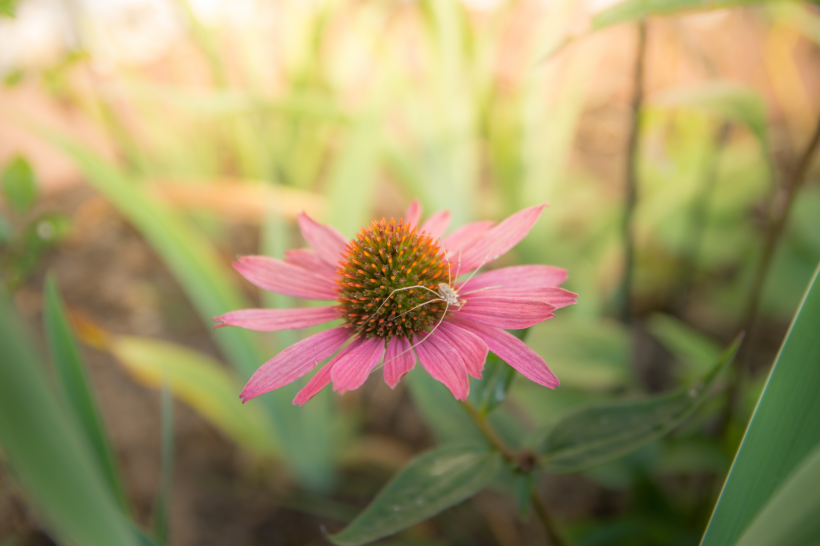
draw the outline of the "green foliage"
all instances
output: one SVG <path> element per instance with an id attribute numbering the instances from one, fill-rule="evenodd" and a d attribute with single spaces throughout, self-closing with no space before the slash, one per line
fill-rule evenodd
<path id="1" fill-rule="evenodd" d="M 782 2 L 791 0 L 626 0 L 594 16 L 592 26 L 596 31 L 616 24 L 638 20 L 653 15 L 668 15 L 686 11 L 692 11 L 707 10 Z"/>
<path id="2" fill-rule="evenodd" d="M 709 373 L 698 383 L 673 393 L 631 401 L 620 401 L 596 405 L 580 410 L 564 417 L 545 431 L 537 447 L 541 465 L 549 472 L 560 473 L 576 472 L 621 456 L 665 435 L 686 420 L 706 398 L 720 371 L 732 361 L 740 344 L 737 339 Z"/>
<path id="3" fill-rule="evenodd" d="M 97 402 L 87 375 L 87 367 L 76 344 L 54 276 L 50 274 L 46 279 L 44 299 L 44 322 L 49 351 L 53 362 L 57 381 L 67 413 L 74 419 L 92 452 L 97 467 L 103 475 L 112 494 L 119 504 L 123 512 L 127 512 L 127 502 L 112 449 L 100 415 Z"/>
<path id="4" fill-rule="evenodd" d="M 788 332 L 729 473 L 702 542 L 702 546 L 711 546 L 734 543 L 753 522 L 755 517 L 772 498 L 779 484 L 783 483 L 820 443 L 820 398 L 816 395 L 820 387 L 820 339 L 817 334 L 817 326 L 820 322 L 820 297 L 819 266 Z"/>
<path id="5" fill-rule="evenodd" d="M 4 17 L 2 16 L 13 18 L 16 14 L 16 10 L 19 0 L 0 0 L 0 17 Z"/>
<path id="6" fill-rule="evenodd" d="M 363 512 L 342 531 L 328 537 L 337 546 L 359 546 L 392 534 L 424 520 L 470 497 L 485 487 L 497 474 L 501 467 L 501 455 L 482 447 L 466 446 L 447 446 L 428 451 L 409 462 L 382 490 Z"/>
<path id="7" fill-rule="evenodd" d="M 820 511 L 820 448 L 816 448 L 772 495 L 768 503 L 764 506 L 738 542 L 736 546 L 774 546 L 778 545 L 803 546 L 816 545 L 820 532 L 820 520 L 817 516 Z"/>
<path id="8" fill-rule="evenodd" d="M 130 176 L 80 144 L 62 135 L 51 133 L 47 137 L 68 154 L 79 166 L 93 186 L 115 205 L 142 233 L 171 269 L 198 310 L 203 321 L 210 327 L 212 323 L 211 318 L 230 310 L 252 307 L 231 280 L 231 275 L 210 244 L 181 217 L 146 194 Z M 305 483 L 318 488 L 326 487 L 331 479 L 331 465 L 332 451 L 327 445 L 328 439 L 313 434 L 322 428 L 311 424 L 313 420 L 323 421 L 328 418 L 327 414 L 304 412 L 290 403 L 299 386 L 293 384 L 263 396 L 263 402 L 268 406 L 272 431 L 282 449 L 284 457 Z M 255 369 L 271 357 L 263 352 L 255 335 L 247 330 L 238 328 L 224 328 L 215 333 L 214 338 L 244 379 L 249 378 Z"/>
<path id="9" fill-rule="evenodd" d="M 23 212 L 29 209 L 33 205 L 37 198 L 37 189 L 34 171 L 26 159 L 22 156 L 15 156 L 4 168 L 0 180 L 0 187 L 4 198 L 11 208 L 19 212 Z"/>
<path id="10" fill-rule="evenodd" d="M 50 389 L 42 364 L 21 325 L 21 321 L 4 297 L 0 297 L 0 344 L 3 348 L 3 357 L 0 361 L 0 445 L 16 479 L 55 534 L 67 543 L 88 546 L 136 546 L 135 533 L 119 509 L 110 488 L 75 420 L 68 417 Z"/>
<path id="11" fill-rule="evenodd" d="M 223 433 L 239 445 L 258 455 L 269 457 L 277 452 L 270 433 L 266 414 L 260 411 L 258 406 L 242 406 L 237 400 L 241 385 L 232 374 L 210 356 L 174 343 L 138 337 L 106 335 L 104 347 L 114 355 L 131 375 L 140 382 L 160 390 L 166 381 L 172 393 L 190 406 Z"/>

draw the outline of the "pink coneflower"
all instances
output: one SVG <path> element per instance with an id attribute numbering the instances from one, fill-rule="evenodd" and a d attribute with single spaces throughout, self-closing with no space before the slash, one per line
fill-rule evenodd
<path id="1" fill-rule="evenodd" d="M 334 391 L 341 393 L 359 388 L 382 361 L 385 381 L 392 388 L 419 362 L 430 375 L 447 386 L 456 399 L 465 401 L 469 392 L 468 375 L 480 379 L 489 349 L 530 380 L 553 389 L 560 383 L 542 358 L 505 329 L 523 329 L 553 317 L 554 310 L 575 303 L 576 294 L 557 287 L 567 278 L 565 269 L 542 265 L 516 266 L 465 276 L 508 251 L 526 236 L 547 205 L 526 208 L 496 225 L 486 221 L 469 224 L 441 238 L 449 223 L 449 211 L 435 213 L 417 229 L 422 207 L 414 200 L 406 211 L 405 220 L 373 222 L 349 242 L 334 228 L 319 224 L 303 213 L 297 220 L 310 249 L 288 250 L 284 261 L 262 256 L 244 256 L 232 265 L 252 284 L 273 292 L 306 299 L 335 301 L 336 305 L 314 308 L 237 310 L 213 319 L 221 326 L 238 326 L 262 332 L 304 328 L 339 319 L 345 323 L 311 336 L 283 350 L 256 371 L 241 393 L 243 402 L 297 380 L 327 358 L 333 356 L 295 397 L 294 403 L 304 404 L 332 381 Z"/>

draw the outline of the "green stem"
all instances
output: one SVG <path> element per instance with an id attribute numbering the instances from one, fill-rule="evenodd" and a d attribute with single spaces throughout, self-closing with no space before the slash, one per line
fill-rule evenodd
<path id="1" fill-rule="evenodd" d="M 622 321 L 627 323 L 631 321 L 632 315 L 632 288 L 634 272 L 635 253 L 634 232 L 634 219 L 638 196 L 638 180 L 637 169 L 639 150 L 640 122 L 644 91 L 643 83 L 646 52 L 646 22 L 642 18 L 638 23 L 638 37 L 635 67 L 633 75 L 633 88 L 632 115 L 627 147 L 627 158 L 625 178 L 626 184 L 626 191 L 622 229 L 622 233 L 624 248 L 624 269 L 621 286 L 619 292 L 620 316 Z"/>
<path id="2" fill-rule="evenodd" d="M 532 493 L 532 500 L 535 510 L 543 524 L 548 536 L 550 543 L 554 546 L 564 546 L 564 542 L 558 533 L 555 525 L 545 505 L 542 500 L 534 490 Z"/>
<path id="3" fill-rule="evenodd" d="M 467 413 L 472 419 L 493 447 L 503 455 L 505 459 L 514 465 L 518 471 L 528 473 L 534 471 L 533 455 L 525 451 L 518 453 L 511 449 L 498 435 L 483 416 L 468 400 L 461 403 Z M 531 494 L 533 504 L 537 513 L 545 528 L 551 546 L 564 546 L 564 543 L 560 537 L 544 503 L 534 489 Z"/>
<path id="4" fill-rule="evenodd" d="M 732 369 L 733 374 L 729 383 L 727 405 L 721 420 L 721 427 L 725 431 L 733 417 L 741 383 L 744 377 L 743 370 L 748 367 L 747 362 L 754 350 L 754 330 L 759 303 L 769 268 L 786 224 L 795 198 L 807 175 L 813 158 L 820 144 L 820 119 L 818 119 L 814 132 L 808 144 L 801 155 L 797 165 L 785 185 L 786 196 L 779 211 L 776 210 L 776 198 L 771 205 L 772 217 L 760 260 L 753 279 L 745 309 L 741 319 L 740 328 L 749 338 L 738 356 Z"/>

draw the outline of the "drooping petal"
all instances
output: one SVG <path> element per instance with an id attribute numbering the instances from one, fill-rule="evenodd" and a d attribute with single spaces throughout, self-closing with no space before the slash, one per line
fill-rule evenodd
<path id="1" fill-rule="evenodd" d="M 345 347 L 315 374 L 310 380 L 304 388 L 299 391 L 293 401 L 293 405 L 298 404 L 302 406 L 317 394 L 331 382 L 331 372 L 333 367 L 339 360 L 357 346 L 352 343 Z"/>
<path id="2" fill-rule="evenodd" d="M 443 321 L 436 332 L 443 336 L 445 340 L 457 350 L 464 361 L 467 373 L 473 377 L 478 379 L 482 379 L 482 373 L 487 357 L 489 351 L 486 343 L 473 333 L 449 322 Z"/>
<path id="3" fill-rule="evenodd" d="M 246 309 L 230 312 L 212 319 L 220 323 L 213 328 L 218 328 L 226 326 L 235 326 L 258 331 L 273 331 L 299 329 L 321 324 L 341 317 L 340 313 L 336 307 L 322 307 L 318 308 L 272 309 Z"/>
<path id="4" fill-rule="evenodd" d="M 523 239 L 529 232 L 547 205 L 543 204 L 522 210 L 510 216 L 483 234 L 463 250 L 461 261 L 462 265 L 462 272 L 468 272 L 486 264 L 506 253 Z"/>
<path id="5" fill-rule="evenodd" d="M 320 224 L 304 213 L 300 213 L 297 218 L 300 229 L 305 239 L 308 243 L 315 251 L 318 257 L 331 267 L 335 268 L 339 262 L 345 249 L 347 241 L 345 237 L 334 228 Z"/>
<path id="6" fill-rule="evenodd" d="M 525 299 L 535 300 L 549 304 L 553 306 L 557 309 L 576 304 L 578 295 L 567 290 L 558 287 L 534 288 L 529 289 L 521 288 L 508 289 L 500 288 L 497 289 L 489 287 L 479 292 L 462 294 L 461 295 L 473 301 L 479 300 L 483 298 L 502 298 Z"/>
<path id="7" fill-rule="evenodd" d="M 405 212 L 404 219 L 405 223 L 413 226 L 417 226 L 422 214 L 422 207 L 418 199 L 413 199 L 407 207 Z"/>
<path id="8" fill-rule="evenodd" d="M 438 211 L 428 218 L 422 225 L 420 229 L 421 231 L 426 233 L 435 238 L 440 237 L 446 230 L 449 225 L 451 215 L 450 211 L 445 210 L 443 211 Z"/>
<path id="9" fill-rule="evenodd" d="M 336 268 L 331 266 L 319 258 L 313 250 L 306 248 L 302 249 L 294 249 L 285 251 L 285 262 L 298 266 L 308 271 L 332 278 L 336 278 Z"/>
<path id="10" fill-rule="evenodd" d="M 253 375 L 244 388 L 240 396 L 244 402 L 260 395 L 288 384 L 303 376 L 311 370 L 320 362 L 332 355 L 350 336 L 350 330 L 340 327 L 323 331 L 313 335 L 283 350 L 276 356 L 261 366 Z"/>
<path id="11" fill-rule="evenodd" d="M 411 344 L 405 337 L 394 337 L 388 342 L 384 358 L 384 369 L 383 371 L 385 381 L 393 390 L 398 383 L 415 365 L 416 357 L 411 348 Z"/>
<path id="12" fill-rule="evenodd" d="M 333 389 L 341 394 L 359 388 L 366 380 L 372 370 L 381 359 L 384 353 L 384 339 L 377 337 L 365 340 L 358 338 L 353 342 L 356 346 L 336 362 L 331 371 L 331 376 L 334 385 Z"/>
<path id="13" fill-rule="evenodd" d="M 464 362 L 456 349 L 441 337 L 437 331 L 430 335 L 428 334 L 424 341 L 415 347 L 420 362 L 427 372 L 435 379 L 446 385 L 457 400 L 465 401 L 469 393 L 469 381 Z"/>
<path id="14" fill-rule="evenodd" d="M 498 286 L 507 289 L 529 289 L 557 287 L 567 279 L 567 269 L 544 265 L 523 265 L 503 268 L 477 274 L 468 283 L 468 291 L 494 286 Z"/>
<path id="15" fill-rule="evenodd" d="M 553 389 L 561 383 L 543 359 L 519 339 L 503 330 L 469 321 L 452 318 L 458 325 L 473 332 L 485 342 L 491 351 L 527 378 L 539 384 Z"/>
<path id="16" fill-rule="evenodd" d="M 452 315 L 498 328 L 511 329 L 517 329 L 526 328 L 553 317 L 554 306 L 540 301 L 523 299 L 488 297 L 474 299 L 470 296 L 465 296 L 466 304 L 459 310 L 455 311 Z"/>
<path id="17" fill-rule="evenodd" d="M 334 300 L 337 296 L 334 283 L 327 277 L 318 275 L 305 270 L 300 267 L 276 259 L 263 256 L 243 256 L 232 265 L 241 275 L 256 286 L 269 291 L 301 298 L 323 300 Z"/>

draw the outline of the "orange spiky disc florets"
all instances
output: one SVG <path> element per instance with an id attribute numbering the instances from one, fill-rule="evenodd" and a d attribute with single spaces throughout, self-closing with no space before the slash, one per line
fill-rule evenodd
<path id="1" fill-rule="evenodd" d="M 439 241 L 401 221 L 383 219 L 362 229 L 355 239 L 349 242 L 337 269 L 339 300 L 347 327 L 354 329 L 359 336 L 366 338 L 379 337 L 389 339 L 397 335 L 411 340 L 414 334 L 432 329 L 440 320 L 445 310 L 445 302 L 433 302 L 413 310 L 414 307 L 438 298 L 430 291 L 438 291 L 440 282 L 449 283 L 448 264 Z M 407 288 L 421 285 L 426 288 Z"/>

